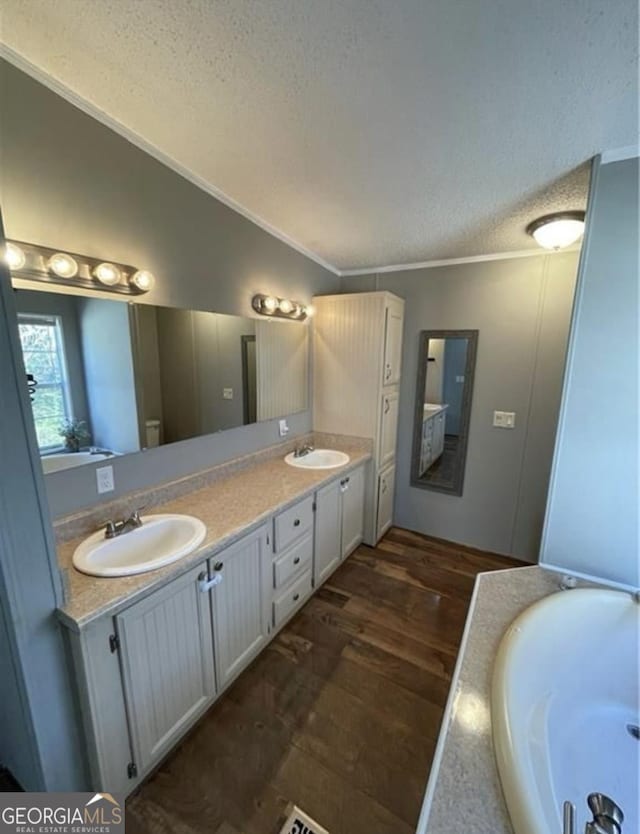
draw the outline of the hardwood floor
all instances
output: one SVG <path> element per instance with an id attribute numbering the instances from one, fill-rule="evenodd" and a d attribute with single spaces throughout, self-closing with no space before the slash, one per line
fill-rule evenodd
<path id="1" fill-rule="evenodd" d="M 288 804 L 292 801 L 334 834 L 414 834 L 476 573 L 522 565 L 515 560 L 461 547 L 395 528 L 375 548 L 359 547 L 220 699 L 173 754 L 127 803 L 127 834 L 278 834 Z"/>

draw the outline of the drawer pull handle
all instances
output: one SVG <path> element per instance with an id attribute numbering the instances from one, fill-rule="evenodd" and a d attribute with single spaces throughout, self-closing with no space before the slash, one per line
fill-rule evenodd
<path id="1" fill-rule="evenodd" d="M 293 601 L 296 602 L 298 601 L 300 596 L 299 593 L 296 593 L 293 597 Z"/>
<path id="2" fill-rule="evenodd" d="M 294 527 L 298 527 L 300 524 L 300 519 L 295 519 L 293 525 Z"/>
<path id="3" fill-rule="evenodd" d="M 293 561 L 293 564 L 296 565 L 300 563 L 300 557 L 295 557 Z"/>

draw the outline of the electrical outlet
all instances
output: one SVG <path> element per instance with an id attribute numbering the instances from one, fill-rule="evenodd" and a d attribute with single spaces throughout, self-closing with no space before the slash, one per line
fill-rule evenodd
<path id="1" fill-rule="evenodd" d="M 511 429 L 515 428 L 515 419 L 516 415 L 515 412 L 494 411 L 493 416 L 493 426 L 495 427 Z"/>
<path id="2" fill-rule="evenodd" d="M 456 375 L 455 380 L 457 384 L 463 384 L 465 380 L 465 379 L 464 375 Z"/>
<path id="3" fill-rule="evenodd" d="M 284 437 L 288 434 L 289 430 L 288 424 L 286 419 L 279 419 L 279 433 L 280 437 Z"/>
<path id="4" fill-rule="evenodd" d="M 105 466 L 96 469 L 97 490 L 99 494 L 110 492 L 114 490 L 114 481 L 113 466 Z"/>
<path id="5" fill-rule="evenodd" d="M 223 388 L 223 399 L 228 400 L 232 400 L 233 398 L 233 389 L 231 388 Z"/>

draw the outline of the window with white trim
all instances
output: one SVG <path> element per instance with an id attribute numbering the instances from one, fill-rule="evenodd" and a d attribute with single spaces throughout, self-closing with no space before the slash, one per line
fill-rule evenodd
<path id="1" fill-rule="evenodd" d="M 26 372 L 32 375 L 37 384 L 32 400 L 32 408 L 39 448 L 43 451 L 51 451 L 63 446 L 60 429 L 64 421 L 71 418 L 72 409 L 63 341 L 62 324 L 60 316 L 36 315 L 18 313 L 19 331 Z"/>

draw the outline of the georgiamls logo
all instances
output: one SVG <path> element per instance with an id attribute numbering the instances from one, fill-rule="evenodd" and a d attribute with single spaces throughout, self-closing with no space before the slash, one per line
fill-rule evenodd
<path id="1" fill-rule="evenodd" d="M 64 834 L 81 831 L 85 834 L 119 834 L 124 831 L 124 814 L 122 804 L 110 793 L 55 793 L 6 793 L 0 796 L 0 834 L 29 831 L 38 834 L 54 831 Z"/>

